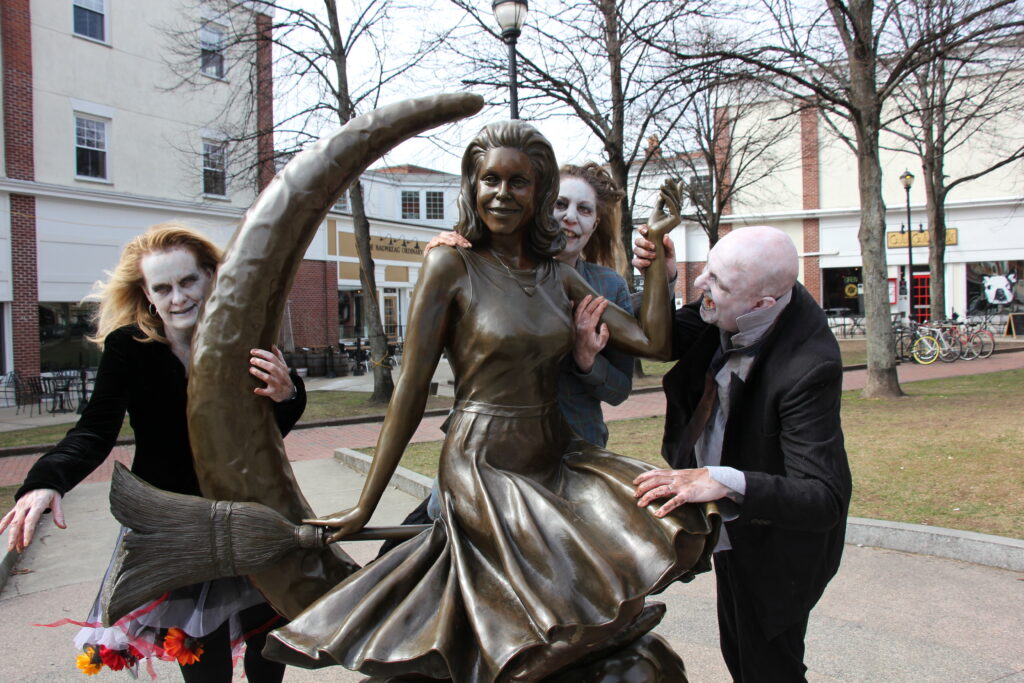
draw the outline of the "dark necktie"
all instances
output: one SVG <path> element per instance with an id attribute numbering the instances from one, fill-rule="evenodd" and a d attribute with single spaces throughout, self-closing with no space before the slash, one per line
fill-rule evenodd
<path id="1" fill-rule="evenodd" d="M 712 359 L 705 377 L 703 394 L 681 435 L 679 455 L 684 459 L 688 457 L 705 429 L 713 413 L 717 396 L 717 384 L 715 377 L 733 354 L 744 355 L 754 355 L 760 348 L 765 335 L 760 338 L 746 347 L 732 348 L 724 351 L 719 347 Z"/>

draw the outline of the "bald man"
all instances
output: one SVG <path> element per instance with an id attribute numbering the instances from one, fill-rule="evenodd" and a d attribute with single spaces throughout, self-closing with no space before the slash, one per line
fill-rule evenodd
<path id="1" fill-rule="evenodd" d="M 821 308 L 798 282 L 798 252 L 787 234 L 769 226 L 735 229 L 718 241 L 695 285 L 704 291 L 701 299 L 675 312 L 672 355 L 678 362 L 663 380 L 668 406 L 661 454 L 674 469 L 647 472 L 636 480 L 638 505 L 661 504 L 655 514 L 660 517 L 685 502 L 718 501 L 725 523 L 714 555 L 721 650 L 734 681 L 805 681 L 804 640 L 809 614 L 839 567 L 852 484 L 839 420 L 842 368 L 838 347 Z M 650 265 L 654 246 L 642 236 L 636 240 L 633 265 L 643 269 Z M 669 278 L 677 275 L 671 241 L 666 236 Z"/>

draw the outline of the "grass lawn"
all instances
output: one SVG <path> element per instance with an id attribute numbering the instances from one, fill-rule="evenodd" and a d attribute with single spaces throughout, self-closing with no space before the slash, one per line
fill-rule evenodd
<path id="1" fill-rule="evenodd" d="M 1020 444 L 1024 442 L 1024 423 L 1020 418 L 1024 370 L 904 384 L 908 397 L 896 400 L 870 400 L 858 398 L 858 392 L 844 392 L 841 417 L 855 486 L 850 515 L 951 528 L 1024 539 L 1024 469 L 1020 462 Z M 610 450 L 664 466 L 659 456 L 662 418 L 650 418 L 610 422 Z M 435 475 L 440 442 L 412 444 L 403 458 L 402 465 L 431 477 Z"/>
<path id="2" fill-rule="evenodd" d="M 349 417 L 365 415 L 381 415 L 386 412 L 387 406 L 371 405 L 366 401 L 370 394 L 363 392 L 323 391 L 312 391 L 307 393 L 307 406 L 301 421 L 307 421 L 343 417 Z M 452 397 L 430 396 L 425 409 L 430 410 L 444 408 L 450 408 L 453 402 Z"/>
<path id="3" fill-rule="evenodd" d="M 364 392 L 324 391 L 312 391 L 307 393 L 307 406 L 301 421 L 308 421 L 332 418 L 383 414 L 386 410 L 386 406 L 371 405 L 367 401 L 369 394 Z M 73 425 L 73 422 L 66 424 L 0 432 L 0 447 L 11 447 L 29 445 L 51 444 L 60 440 Z M 449 408 L 452 404 L 451 397 L 434 397 L 428 399 L 426 409 Z M 120 433 L 121 437 L 131 436 L 133 432 L 126 419 Z"/>
<path id="4" fill-rule="evenodd" d="M 8 486 L 0 486 L 0 510 L 0 514 L 4 514 L 14 506 L 14 494 L 21 485 L 10 485 Z M 1 538 L 6 540 L 6 532 Z"/>
<path id="5" fill-rule="evenodd" d="M 866 339 L 858 339 L 838 340 L 843 363 L 844 366 L 866 364 Z M 641 362 L 645 375 L 658 379 L 655 383 L 660 385 L 660 378 L 672 368 L 674 362 L 662 362 L 643 360 Z M 636 386 L 645 386 L 646 377 L 634 381 Z"/>

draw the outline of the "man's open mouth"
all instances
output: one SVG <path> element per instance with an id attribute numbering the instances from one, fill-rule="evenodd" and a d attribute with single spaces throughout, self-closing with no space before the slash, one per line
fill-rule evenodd
<path id="1" fill-rule="evenodd" d="M 715 310 L 716 305 L 713 299 L 705 292 L 703 295 L 702 305 L 705 309 L 710 310 Z"/>

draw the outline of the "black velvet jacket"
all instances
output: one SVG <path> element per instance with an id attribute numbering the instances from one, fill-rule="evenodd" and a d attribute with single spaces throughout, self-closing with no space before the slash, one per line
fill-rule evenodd
<path id="1" fill-rule="evenodd" d="M 81 418 L 60 443 L 36 462 L 16 496 L 41 488 L 55 489 L 63 495 L 84 479 L 105 460 L 114 446 L 126 411 L 135 434 L 136 443 L 132 471 L 145 481 L 163 490 L 193 495 L 201 495 L 193 464 L 187 425 L 187 380 L 184 367 L 166 343 L 136 341 L 143 336 L 136 327 L 123 327 L 109 334 L 106 339 L 93 393 Z M 274 404 L 274 413 L 281 432 L 286 435 L 305 410 L 306 396 L 302 381 L 293 373 L 291 377 L 299 392 L 294 399 Z M 248 363 L 247 357 L 237 362 Z"/>
<path id="2" fill-rule="evenodd" d="M 726 523 L 735 563 L 755 601 L 754 607 L 769 639 L 810 611 L 839 567 L 852 486 L 840 420 L 842 365 L 838 347 L 820 307 L 800 284 L 795 285 L 790 302 L 766 335 L 745 382 L 734 376 L 730 390 L 730 408 L 723 441 L 721 465 L 733 467 L 746 473 L 746 491 L 738 519 Z M 683 430 L 701 397 L 705 374 L 720 343 L 720 330 L 701 321 L 698 301 L 676 311 L 673 333 L 673 356 L 681 361 L 662 380 L 668 404 L 662 455 L 675 468 L 697 467 L 694 452 L 682 453 L 680 443 Z"/>

